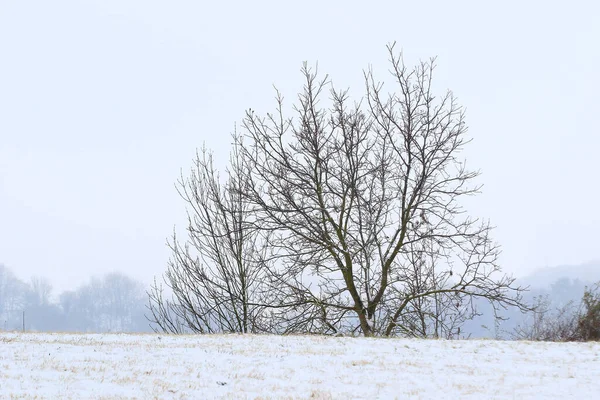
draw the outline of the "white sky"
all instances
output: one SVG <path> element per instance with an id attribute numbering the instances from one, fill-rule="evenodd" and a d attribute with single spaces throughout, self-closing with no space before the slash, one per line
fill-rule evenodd
<path id="1" fill-rule="evenodd" d="M 483 170 L 484 193 L 468 204 L 475 215 L 489 218 L 497 227 L 495 237 L 502 245 L 504 270 L 521 276 L 538 267 L 600 259 L 599 161 L 600 5 L 597 1 L 433 1 L 301 1 L 234 1 L 228 2 L 121 0 L 0 0 L 0 261 L 25 280 L 32 275 L 49 276 L 58 291 L 75 286 L 93 276 L 116 270 L 147 282 L 164 271 L 169 254 L 164 242 L 175 224 L 183 227 L 184 207 L 173 186 L 181 168 L 188 169 L 196 147 L 206 143 L 226 165 L 230 132 L 248 107 L 264 113 L 273 109 L 273 83 L 291 100 L 301 86 L 301 61 L 317 62 L 339 87 L 351 87 L 353 95 L 363 94 L 362 69 L 371 64 L 381 78 L 388 68 L 385 44 L 395 40 L 409 63 L 438 55 L 436 87 L 452 89 L 467 110 L 467 122 L 474 140 L 465 154 L 471 167 Z"/>

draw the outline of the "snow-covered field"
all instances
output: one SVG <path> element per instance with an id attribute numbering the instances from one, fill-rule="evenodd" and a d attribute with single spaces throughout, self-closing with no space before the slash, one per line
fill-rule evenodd
<path id="1" fill-rule="evenodd" d="M 600 343 L 573 343 L 569 344 L 485 341 L 451 341 L 314 337 L 241 336 L 236 335 L 193 336 L 0 333 L 0 399 L 118 399 L 127 398 L 150 399 L 242 399 L 247 398 L 282 399 L 395 399 L 497 399 L 557 398 L 593 399 L 600 395 Z"/>

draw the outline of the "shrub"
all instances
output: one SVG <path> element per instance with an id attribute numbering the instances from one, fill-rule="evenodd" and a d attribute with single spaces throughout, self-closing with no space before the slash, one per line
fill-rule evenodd
<path id="1" fill-rule="evenodd" d="M 526 324 L 518 326 L 513 333 L 513 338 L 519 340 L 550 341 L 562 342 L 571 341 L 600 341 L 600 281 L 590 287 L 586 287 L 581 301 L 578 305 L 572 301 L 561 307 L 554 310 L 550 309 L 550 302 L 547 296 L 537 298 L 530 320 Z"/>
<path id="2" fill-rule="evenodd" d="M 591 288 L 586 288 L 582 301 L 582 310 L 579 314 L 577 329 L 581 340 L 586 341 L 596 341 L 600 340 L 600 281 Z"/>

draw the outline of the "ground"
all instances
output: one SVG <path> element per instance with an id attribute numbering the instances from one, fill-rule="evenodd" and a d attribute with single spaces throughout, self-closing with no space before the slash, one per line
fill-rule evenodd
<path id="1" fill-rule="evenodd" d="M 299 336 L 292 337 L 239 335 L 176 336 L 156 335 L 0 333 L 0 399 L 298 399 L 534 399 L 592 399 L 600 392 L 600 343 L 553 343 L 476 340 L 462 341 L 350 338 Z"/>

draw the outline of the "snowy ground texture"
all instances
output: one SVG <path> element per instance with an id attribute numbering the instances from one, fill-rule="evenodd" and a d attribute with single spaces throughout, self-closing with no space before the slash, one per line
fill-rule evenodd
<path id="1" fill-rule="evenodd" d="M 550 399 L 594 399 L 600 392 L 600 343 L 573 343 L 569 344 L 472 340 L 468 341 L 450 341 L 356 338 L 251 336 L 231 335 L 197 336 L 0 333 L 0 399 L 219 399 L 305 399 L 525 399 L 529 398 Z"/>

